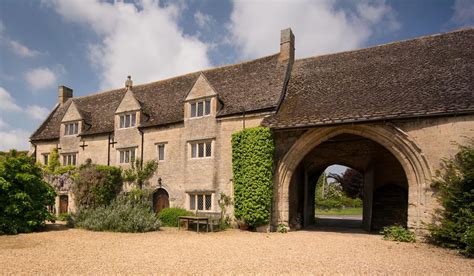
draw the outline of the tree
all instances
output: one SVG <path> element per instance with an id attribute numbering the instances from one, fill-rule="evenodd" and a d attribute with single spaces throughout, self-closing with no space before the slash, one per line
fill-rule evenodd
<path id="1" fill-rule="evenodd" d="M 34 162 L 33 158 L 24 155 L 20 155 L 12 150 L 0 164 L 0 234 L 14 234 L 22 232 L 30 232 L 36 230 L 44 225 L 46 220 L 50 221 L 54 219 L 53 215 L 47 211 L 47 206 L 53 205 L 56 194 L 53 188 L 44 181 L 41 168 Z"/>
<path id="2" fill-rule="evenodd" d="M 48 159 L 48 164 L 46 164 L 46 171 L 49 173 L 54 173 L 60 166 L 59 155 L 58 150 L 57 148 L 53 148 Z"/>
<path id="3" fill-rule="evenodd" d="M 341 184 L 342 188 L 346 195 L 352 198 L 363 198 L 363 175 L 354 169 L 348 168 L 344 173 L 340 175 L 331 173 L 328 177 L 333 179 L 337 182 Z"/>
<path id="4" fill-rule="evenodd" d="M 459 151 L 454 158 L 447 160 L 443 160 L 443 169 L 437 172 L 437 178 L 433 181 L 432 185 L 437 191 L 437 197 L 443 209 L 439 210 L 438 215 L 434 217 L 435 223 L 430 225 L 431 238 L 437 244 L 444 247 L 460 249 L 466 256 L 474 257 L 474 139 L 466 146 L 461 146 Z"/>
<path id="5" fill-rule="evenodd" d="M 137 188 L 142 189 L 144 184 L 151 178 L 158 168 L 158 164 L 156 160 L 151 160 L 147 161 L 144 165 L 140 159 L 134 159 L 136 160 L 131 162 L 131 168 L 124 170 L 123 177 L 124 181 L 131 182 L 135 184 Z"/>

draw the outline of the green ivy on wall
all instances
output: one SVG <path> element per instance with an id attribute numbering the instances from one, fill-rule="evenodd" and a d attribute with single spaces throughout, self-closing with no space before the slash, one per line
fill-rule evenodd
<path id="1" fill-rule="evenodd" d="M 235 217 L 246 222 L 250 227 L 257 227 L 269 223 L 271 214 L 272 194 L 273 163 L 274 151 L 274 141 L 269 128 L 257 127 L 243 130 L 232 135 L 232 160 L 233 164 Z"/>

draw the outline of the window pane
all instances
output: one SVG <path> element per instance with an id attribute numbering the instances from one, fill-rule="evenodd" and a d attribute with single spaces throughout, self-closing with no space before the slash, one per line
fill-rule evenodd
<path id="1" fill-rule="evenodd" d="M 76 123 L 74 125 L 75 130 L 74 128 L 74 134 L 78 134 L 78 125 L 80 124 Z"/>
<path id="2" fill-rule="evenodd" d="M 204 143 L 199 143 L 198 146 L 199 151 L 198 153 L 198 157 L 204 157 Z"/>
<path id="3" fill-rule="evenodd" d="M 125 152 L 124 150 L 125 159 L 125 163 L 129 163 L 130 161 L 129 162 L 130 158 L 129 160 L 130 156 L 130 153 L 127 149 Z"/>
<path id="4" fill-rule="evenodd" d="M 77 164 L 76 161 L 76 155 L 74 155 L 76 154 L 72 155 L 72 165 L 76 165 Z"/>
<path id="5" fill-rule="evenodd" d="M 125 126 L 125 117 L 126 116 L 122 115 L 120 117 L 120 128 L 124 128 Z"/>
<path id="6" fill-rule="evenodd" d="M 197 115 L 198 116 L 203 116 L 203 102 L 198 102 Z"/>
<path id="7" fill-rule="evenodd" d="M 163 143 L 162 145 L 158 145 L 158 160 L 164 160 L 164 149 L 165 145 Z"/>
<path id="8" fill-rule="evenodd" d="M 196 209 L 195 206 L 196 208 L 195 201 L 195 197 L 197 196 L 193 195 L 190 195 L 190 208 L 191 210 L 195 210 Z"/>
<path id="9" fill-rule="evenodd" d="M 206 145 L 206 157 L 210 157 L 212 153 L 211 148 L 212 150 L 212 142 L 208 142 L 204 145 Z"/>
<path id="10" fill-rule="evenodd" d="M 133 113 L 131 116 L 131 121 L 132 119 L 131 126 L 135 126 L 136 124 L 136 113 Z"/>
<path id="11" fill-rule="evenodd" d="M 212 201 L 211 195 L 205 195 L 205 208 L 206 210 L 210 210 L 211 209 Z"/>
<path id="12" fill-rule="evenodd" d="M 48 165 L 48 154 L 45 154 L 44 157 L 44 165 Z"/>
<path id="13" fill-rule="evenodd" d="M 65 166 L 67 161 L 66 156 L 63 156 L 63 166 Z"/>
<path id="14" fill-rule="evenodd" d="M 125 115 L 125 127 L 130 127 L 130 115 Z"/>
<path id="15" fill-rule="evenodd" d="M 198 210 L 203 210 L 203 195 L 197 195 L 198 205 Z"/>
<path id="16" fill-rule="evenodd" d="M 210 113 L 210 100 L 206 100 L 205 103 L 205 115 L 211 114 Z"/>
<path id="17" fill-rule="evenodd" d="M 120 151 L 120 163 L 124 163 L 124 152 L 122 151 Z"/>
<path id="18" fill-rule="evenodd" d="M 196 152 L 197 144 L 191 144 L 191 156 L 192 158 L 196 158 L 197 156 L 196 157 Z"/>
<path id="19" fill-rule="evenodd" d="M 65 124 L 65 128 L 64 135 L 68 135 L 68 124 Z"/>
<path id="20" fill-rule="evenodd" d="M 196 103 L 192 103 L 191 106 L 191 117 L 196 117 Z"/>
<path id="21" fill-rule="evenodd" d="M 131 149 L 130 152 L 130 157 L 131 155 L 130 161 L 134 162 L 133 161 L 135 160 L 135 149 Z"/>

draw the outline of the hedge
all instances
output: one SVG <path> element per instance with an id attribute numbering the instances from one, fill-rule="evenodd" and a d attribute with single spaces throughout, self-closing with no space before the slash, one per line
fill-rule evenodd
<path id="1" fill-rule="evenodd" d="M 275 149 L 272 135 L 268 128 L 258 127 L 243 130 L 232 135 L 232 157 L 234 182 L 235 208 L 235 217 L 245 222 L 251 227 L 256 227 L 267 224 L 270 221 L 272 198 L 273 158 Z"/>

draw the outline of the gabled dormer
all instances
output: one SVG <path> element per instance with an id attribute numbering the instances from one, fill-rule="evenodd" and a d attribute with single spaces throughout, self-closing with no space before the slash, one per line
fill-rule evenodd
<path id="1" fill-rule="evenodd" d="M 141 111 L 142 109 L 140 102 L 136 98 L 134 94 L 132 89 L 133 83 L 129 75 L 125 84 L 126 88 L 126 92 L 121 101 L 115 112 L 115 130 L 120 129 L 135 128 L 139 126 L 142 113 Z"/>
<path id="2" fill-rule="evenodd" d="M 84 128 L 84 123 L 85 119 L 82 112 L 74 101 L 72 101 L 63 117 L 61 122 L 60 133 L 61 136 L 78 136 Z"/>
<path id="3" fill-rule="evenodd" d="M 211 116 L 215 117 L 217 112 L 218 100 L 218 95 L 216 91 L 209 82 L 202 72 L 185 98 L 184 119 L 192 119 L 206 117 Z"/>

